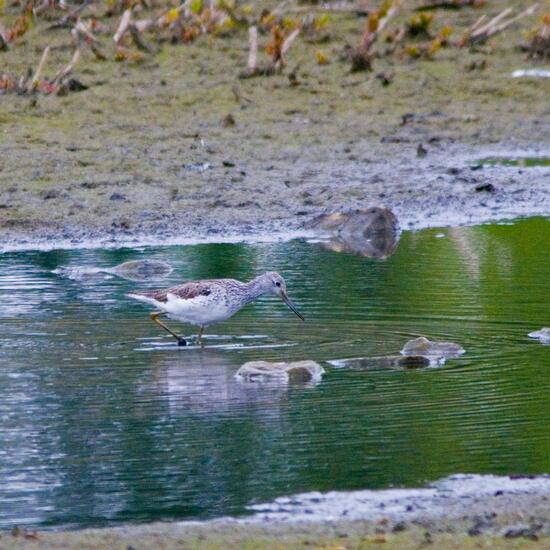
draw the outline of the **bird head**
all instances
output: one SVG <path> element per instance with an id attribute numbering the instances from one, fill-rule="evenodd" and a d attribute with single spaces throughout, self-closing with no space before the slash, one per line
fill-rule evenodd
<path id="1" fill-rule="evenodd" d="M 279 273 L 275 272 L 268 272 L 264 274 L 266 280 L 267 286 L 266 290 L 271 293 L 279 296 L 282 300 L 303 322 L 304 318 L 297 309 L 295 305 L 290 299 L 287 294 L 286 283 L 283 277 Z"/>

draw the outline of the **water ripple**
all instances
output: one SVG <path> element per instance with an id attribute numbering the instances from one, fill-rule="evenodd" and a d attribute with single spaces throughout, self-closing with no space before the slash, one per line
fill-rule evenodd
<path id="1" fill-rule="evenodd" d="M 548 323 L 548 298 L 550 222 L 538 219 L 507 226 L 487 226 L 446 230 L 446 239 L 435 238 L 439 231 L 404 232 L 395 255 L 382 262 L 333 252 L 311 243 L 229 244 L 113 250 L 87 250 L 0 254 L 0 441 L 0 501 L 0 526 L 81 526 L 173 518 L 199 518 L 244 513 L 248 504 L 302 491 L 416 486 L 458 471 L 486 473 L 540 473 L 549 470 L 550 377 L 548 348 L 526 336 Z M 194 345 L 195 329 L 175 323 L 192 345 L 180 349 L 148 319 L 148 308 L 125 298 L 129 290 L 155 288 L 160 282 L 133 282 L 113 277 L 74 281 L 51 273 L 60 266 L 111 266 L 146 257 L 169 263 L 175 269 L 161 284 L 169 286 L 186 279 L 227 276 L 246 280 L 265 270 L 280 270 L 287 279 L 289 294 L 307 317 L 300 323 L 279 300 L 269 297 L 249 306 L 228 322 L 209 328 L 204 351 Z M 421 336 L 462 344 L 467 353 L 437 368 L 356 370 L 331 367 L 329 360 L 397 355 L 407 340 Z M 237 383 L 234 374 L 243 362 L 257 360 L 317 360 L 327 371 L 316 387 L 259 387 Z"/>

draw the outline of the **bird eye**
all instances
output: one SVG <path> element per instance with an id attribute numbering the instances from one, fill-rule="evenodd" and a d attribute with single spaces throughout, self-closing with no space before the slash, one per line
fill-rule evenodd
<path id="1" fill-rule="evenodd" d="M 276 282 L 275 284 L 278 288 L 279 286 L 280 288 L 281 284 L 280 282 Z"/>

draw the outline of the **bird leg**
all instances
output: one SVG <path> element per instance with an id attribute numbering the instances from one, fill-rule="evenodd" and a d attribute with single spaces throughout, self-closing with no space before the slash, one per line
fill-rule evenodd
<path id="1" fill-rule="evenodd" d="M 181 337 L 158 319 L 158 316 L 162 314 L 162 312 L 153 312 L 150 316 L 152 321 L 159 325 L 159 326 L 165 330 L 177 339 L 178 343 L 178 345 L 186 345 L 186 343 L 185 339 Z"/>
<path id="2" fill-rule="evenodd" d="M 204 347 L 204 343 L 202 339 L 202 336 L 204 331 L 204 327 L 202 326 L 201 326 L 199 331 L 197 340 L 198 344 L 202 347 Z"/>

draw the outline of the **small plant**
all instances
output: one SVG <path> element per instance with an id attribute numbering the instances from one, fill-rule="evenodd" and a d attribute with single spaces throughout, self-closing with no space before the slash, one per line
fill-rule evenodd
<path id="1" fill-rule="evenodd" d="M 450 36 L 451 36 L 453 32 L 453 28 L 447 25 L 445 25 L 440 31 L 437 36 L 441 42 L 442 47 L 443 46 L 447 46 L 449 43 Z"/>
<path id="2" fill-rule="evenodd" d="M 329 63 L 328 58 L 324 52 L 320 50 L 318 50 L 315 55 L 316 55 L 316 60 L 319 65 L 325 65 Z"/>
<path id="3" fill-rule="evenodd" d="M 286 28 L 279 23 L 275 23 L 270 27 L 271 40 L 265 47 L 265 52 L 269 55 L 271 59 L 270 63 L 263 65 L 259 65 L 257 60 L 258 42 L 258 28 L 254 26 L 249 27 L 249 57 L 246 69 L 240 73 L 240 78 L 248 78 L 256 76 L 267 76 L 282 72 L 286 64 L 285 56 L 292 44 L 301 32 L 301 27 L 292 28 Z"/>
<path id="4" fill-rule="evenodd" d="M 11 28 L 7 29 L 5 39 L 4 41 L 8 44 L 14 41 L 22 36 L 31 28 L 33 23 L 32 16 L 32 6 L 27 6 L 23 14 L 19 16 L 16 20 L 14 24 Z"/>
<path id="5" fill-rule="evenodd" d="M 531 59 L 539 60 L 550 59 L 550 12 L 541 18 L 542 25 L 534 32 L 530 41 L 527 47 L 528 54 Z"/>
<path id="6" fill-rule="evenodd" d="M 445 25 L 435 37 L 428 41 L 424 42 L 405 46 L 405 53 L 410 57 L 416 59 L 432 59 L 437 52 L 443 47 L 447 46 L 449 43 L 449 39 L 452 33 L 451 27 Z"/>
<path id="7" fill-rule="evenodd" d="M 421 12 L 412 16 L 407 23 L 407 32 L 409 36 L 414 37 L 420 36 L 421 37 L 430 37 L 429 29 L 433 21 L 433 14 L 428 12 Z"/>
<path id="8" fill-rule="evenodd" d="M 285 36 L 285 31 L 282 27 L 278 25 L 274 25 L 271 29 L 271 42 L 269 42 L 265 48 L 266 53 L 272 58 L 273 64 L 279 62 L 282 58 L 282 47 L 284 42 Z"/>
<path id="9" fill-rule="evenodd" d="M 363 34 L 361 41 L 358 47 L 350 50 L 348 55 L 351 62 L 351 68 L 352 72 L 368 70 L 372 70 L 372 59 L 373 55 L 372 48 L 389 21 L 399 10 L 400 0 L 386 0 L 381 6 L 379 10 L 370 12 L 368 18 L 367 27 Z"/>
<path id="10" fill-rule="evenodd" d="M 115 61 L 120 62 L 128 62 L 133 64 L 137 64 L 141 63 L 146 60 L 144 54 L 138 51 L 137 51 L 119 47 L 115 54 Z"/>
<path id="11" fill-rule="evenodd" d="M 45 79 L 42 75 L 44 69 L 50 52 L 50 47 L 46 47 L 43 52 L 35 71 L 29 70 L 26 75 L 17 77 L 9 74 L 4 74 L 0 75 L 0 93 L 3 94 L 12 92 L 21 95 L 33 95 L 37 94 L 48 95 L 57 95 L 61 96 L 71 92 L 86 90 L 87 86 L 75 79 L 69 78 L 75 66 L 78 62 L 80 58 L 80 50 L 76 49 L 69 63 L 57 71 L 53 77 Z"/>
<path id="12" fill-rule="evenodd" d="M 302 18 L 301 22 L 301 26 L 304 37 L 309 43 L 320 43 L 330 40 L 330 34 L 327 30 L 327 28 L 330 18 L 327 14 L 322 14 L 318 16 L 313 16 L 311 13 Z"/>

